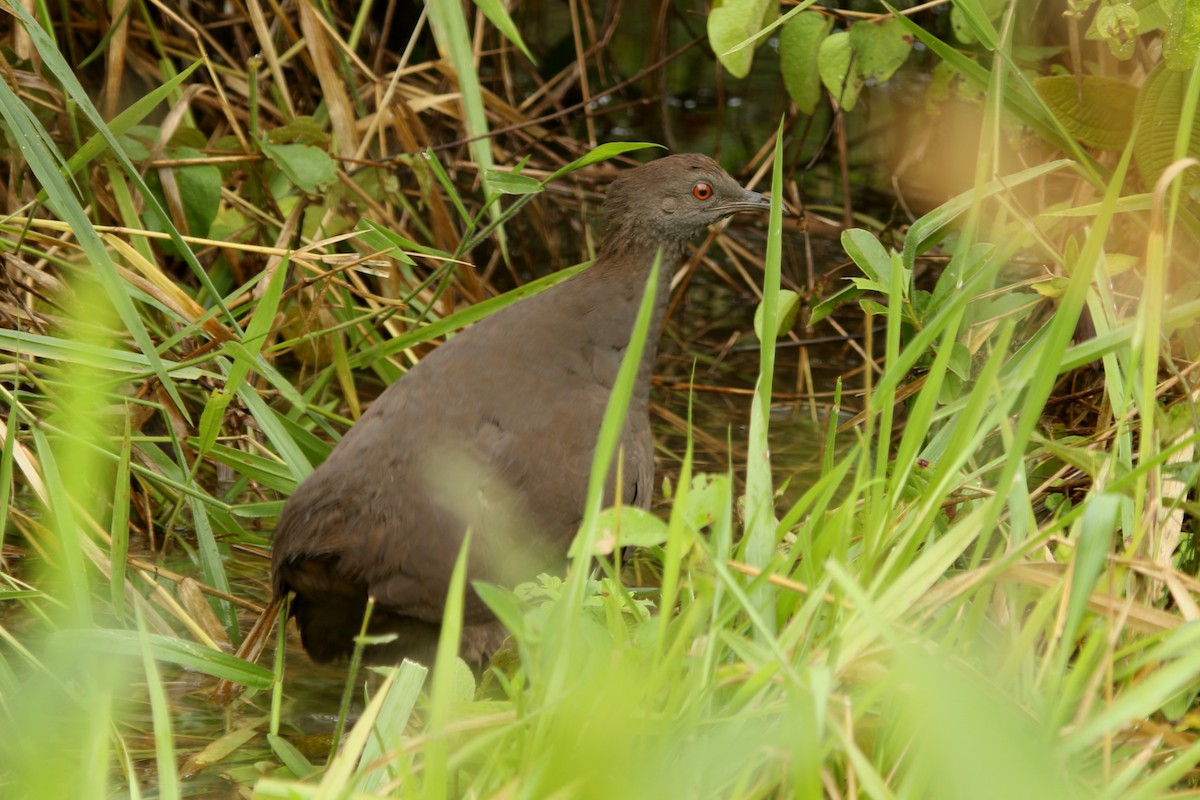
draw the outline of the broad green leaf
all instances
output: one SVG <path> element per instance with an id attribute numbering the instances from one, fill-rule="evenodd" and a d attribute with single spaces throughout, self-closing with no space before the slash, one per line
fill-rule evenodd
<path id="1" fill-rule="evenodd" d="M 758 32 L 764 26 L 764 17 L 779 7 L 770 0 L 716 0 L 708 18 L 707 28 L 710 44 L 721 63 L 734 77 L 743 78 L 749 73 L 753 60 L 753 48 L 747 47 L 732 51 L 738 45 Z"/>
<path id="2" fill-rule="evenodd" d="M 1105 254 L 1105 258 L 1103 263 L 1104 271 L 1110 278 L 1128 271 L 1136 266 L 1140 260 L 1138 256 L 1130 254 L 1115 252 L 1110 252 Z"/>
<path id="3" fill-rule="evenodd" d="M 1152 188 L 1161 174 L 1174 160 L 1175 145 L 1190 73 L 1174 71 L 1161 62 L 1148 75 L 1140 91 L 1135 114 L 1138 124 L 1134 147 L 1134 155 L 1144 183 Z M 1200 158 L 1200 113 L 1193 118 L 1188 155 Z M 1196 170 L 1187 170 L 1181 180 L 1188 186 L 1197 182 Z"/>
<path id="4" fill-rule="evenodd" d="M 1059 75 L 1039 78 L 1033 81 L 1038 93 L 1067 130 L 1079 141 L 1089 146 L 1107 150 L 1120 150 L 1124 148 L 1132 131 L 1135 107 L 1138 99 L 1138 89 L 1123 81 L 1096 76 Z"/>
<path id="5" fill-rule="evenodd" d="M 1140 29 L 1143 33 L 1167 28 L 1171 23 L 1171 17 L 1178 6 L 1188 2 L 1188 0 L 1133 0 L 1132 5 L 1138 11 L 1141 21 Z"/>
<path id="6" fill-rule="evenodd" d="M 948 369 L 964 381 L 970 379 L 971 354 L 967 347 L 957 341 L 951 344 L 951 355 L 948 364 Z"/>
<path id="7" fill-rule="evenodd" d="M 1133 0 L 1127 4 L 1137 13 L 1138 18 L 1137 33 L 1143 34 L 1158 30 L 1166 29 L 1171 23 L 1171 18 L 1176 6 L 1182 0 Z M 1102 38 L 1097 26 L 1100 16 L 1099 11 L 1106 7 L 1102 5 L 1097 7 L 1097 13 L 1093 17 L 1086 34 L 1086 38 L 1093 40 L 1098 40 Z"/>
<path id="8" fill-rule="evenodd" d="M 814 112 L 821 95 L 821 86 L 818 57 L 821 44 L 828 35 L 833 26 L 834 18 L 819 12 L 807 11 L 799 14 L 785 25 L 780 35 L 780 51 L 781 71 L 788 94 L 801 112 L 810 115 Z"/>
<path id="9" fill-rule="evenodd" d="M 1200 3 L 1195 0 L 1176 0 L 1175 6 L 1163 45 L 1163 57 L 1168 68 L 1180 72 L 1190 70 L 1194 65 L 1200 46 Z"/>
<path id="10" fill-rule="evenodd" d="M 710 475 L 701 473 L 694 476 L 686 498 L 685 511 L 687 521 L 698 531 L 716 521 L 725 511 L 729 501 L 730 491 L 729 478 L 725 475 Z"/>
<path id="11" fill-rule="evenodd" d="M 835 98 L 842 109 L 849 111 L 853 109 L 863 84 L 862 80 L 854 66 L 854 52 L 850 34 L 846 32 L 839 32 L 830 35 L 823 40 L 819 49 L 819 70 L 821 79 L 827 91 Z"/>
<path id="12" fill-rule="evenodd" d="M 602 511 L 598 517 L 597 522 L 601 530 L 601 537 L 597 543 L 598 553 L 606 555 L 612 553 L 615 547 L 635 546 L 640 547 L 649 547 L 661 544 L 667 540 L 668 528 L 666 523 L 646 510 L 633 506 L 609 507 Z"/>
<path id="13" fill-rule="evenodd" d="M 207 238 L 220 206 L 222 178 L 220 171 L 216 166 L 193 164 L 170 168 L 182 202 L 188 235 Z M 148 206 L 142 214 L 148 229 L 166 232 L 166 226 L 153 208 Z M 147 182 L 165 208 L 169 207 L 165 200 L 158 171 L 153 169 L 147 176 Z M 205 155 L 198 150 L 187 147 L 171 148 L 170 157 L 185 159 L 202 159 Z M 173 249 L 168 243 L 167 249 Z"/>
<path id="14" fill-rule="evenodd" d="M 794 324 L 800 308 L 800 297 L 796 292 L 780 288 L 778 296 L 777 329 L 776 336 L 780 336 L 790 331 Z M 756 336 L 761 342 L 763 335 L 762 321 L 764 305 L 760 303 L 756 310 L 753 323 Z"/>
<path id="15" fill-rule="evenodd" d="M 524 615 L 520 603 L 516 598 L 511 590 L 480 581 L 473 581 L 472 586 L 475 592 L 492 611 L 500 622 L 519 640 L 525 636 Z"/>
<path id="16" fill-rule="evenodd" d="M 1046 297 L 1057 298 L 1062 296 L 1065 292 L 1069 284 L 1069 279 L 1059 276 L 1053 276 L 1046 280 L 1036 282 L 1032 284 L 1032 288 L 1038 293 Z"/>
<path id="17" fill-rule="evenodd" d="M 1091 27 L 1088 32 L 1088 37 L 1105 41 L 1116 58 L 1126 60 L 1132 56 L 1139 31 L 1140 20 L 1137 12 L 1131 6 L 1123 4 L 1105 4 L 1098 8 Z"/>
<path id="18" fill-rule="evenodd" d="M 840 290 L 816 304 L 813 309 L 808 322 L 810 327 L 821 321 L 834 311 L 838 306 L 862 296 L 866 292 L 856 285 L 852 284 Z"/>
<path id="19" fill-rule="evenodd" d="M 334 162 L 324 150 L 306 144 L 280 144 L 262 143 L 263 152 L 288 178 L 298 188 L 308 194 L 318 194 L 337 177 Z"/>
<path id="20" fill-rule="evenodd" d="M 889 254 L 874 235 L 863 229 L 853 228 L 842 233 L 841 240 L 844 250 L 861 270 L 874 281 L 884 286 L 888 286 L 891 263 Z"/>
<path id="21" fill-rule="evenodd" d="M 305 144 L 323 148 L 327 148 L 332 138 L 327 129 L 314 117 L 307 115 L 303 115 L 294 118 L 285 124 L 271 129 L 266 132 L 266 141 L 272 144 Z"/>
<path id="22" fill-rule="evenodd" d="M 886 82 L 906 60 L 912 48 L 912 37 L 903 23 L 892 17 L 880 23 L 857 22 L 848 29 L 856 60 L 855 68 L 863 81 L 872 85 Z"/>

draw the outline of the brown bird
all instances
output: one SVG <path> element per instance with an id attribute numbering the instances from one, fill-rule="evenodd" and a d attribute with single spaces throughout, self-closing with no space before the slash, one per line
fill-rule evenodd
<path id="1" fill-rule="evenodd" d="M 710 224 L 740 211 L 768 209 L 768 198 L 743 188 L 706 155 L 685 154 L 665 157 L 625 172 L 610 185 L 604 205 L 605 231 L 599 256 L 590 268 L 559 285 L 495 313 L 442 344 L 384 392 L 286 503 L 275 534 L 272 573 L 276 598 L 295 592 L 292 604 L 306 651 L 319 662 L 351 654 L 369 596 L 376 602 L 369 632 L 397 634 L 392 643 L 367 647 L 365 659 L 390 663 L 408 657 L 428 663 L 434 654 L 451 572 L 467 529 L 473 531 L 467 578 L 510 586 L 561 567 L 582 518 L 589 472 L 600 426 L 656 252 L 663 251 L 656 304 L 622 436 L 621 501 L 648 508 L 653 488 L 654 464 L 648 410 L 650 380 L 669 297 L 669 280 L 684 256 L 687 243 Z M 468 661 L 482 662 L 499 646 L 506 632 L 477 595 L 467 591 L 461 653 Z M 609 501 L 616 497 L 615 466 L 606 490 Z"/>

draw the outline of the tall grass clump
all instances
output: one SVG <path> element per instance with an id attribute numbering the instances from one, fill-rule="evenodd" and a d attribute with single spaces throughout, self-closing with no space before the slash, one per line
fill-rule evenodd
<path id="1" fill-rule="evenodd" d="M 858 321 L 864 340 L 820 414 L 815 476 L 804 482 L 781 468 L 786 386 L 800 236 L 781 203 L 799 195 L 802 115 L 785 103 L 745 159 L 769 177 L 773 204 L 764 241 L 744 243 L 745 231 L 713 231 L 694 261 L 752 258 L 764 265 L 745 424 L 687 434 L 671 461 L 661 513 L 601 508 L 602 481 L 616 450 L 632 371 L 617 382 L 595 457 L 593 486 L 568 573 L 517 587 L 473 586 L 512 632 L 511 645 L 481 677 L 452 657 L 467 584 L 461 556 L 447 607 L 441 657 L 430 671 L 411 663 L 370 675 L 317 672 L 279 630 L 258 663 L 233 655 L 266 606 L 269 532 L 285 498 L 371 400 L 441 337 L 583 267 L 604 162 L 650 145 L 594 139 L 613 98 L 591 90 L 629 47 L 583 4 L 570 3 L 560 23 L 576 60 L 548 78 L 531 67 L 560 57 L 529 34 L 533 12 L 495 3 L 432 2 L 418 10 L 399 49 L 377 39 L 369 5 L 348 13 L 303 0 L 289 6 L 163 8 L 116 3 L 105 20 L 71 9 L 13 7 L 0 98 L 8 203 L 0 228 L 6 280 L 0 300 L 0 507 L 0 795 L 18 797 L 198 796 L 584 797 L 1159 798 L 1194 795 L 1200 754 L 1194 721 L 1200 678 L 1197 564 L 1197 189 L 1198 19 L 1190 3 L 1143 3 L 1135 61 L 1121 60 L 1121 39 L 1099 23 L 1067 39 L 1072 75 L 1021 39 L 1023 5 L 953 0 L 949 26 L 885 6 L 836 19 L 808 5 L 780 15 L 783 78 L 793 103 L 832 95 L 826 118 L 841 163 L 813 169 L 822 187 L 850 186 L 854 104 L 891 46 L 937 60 L 936 81 L 972 100 L 978 137 L 969 178 L 897 229 L 848 212 L 835 241 L 850 278 L 806 296 L 811 326 Z M 709 18 L 709 43 L 726 70 L 748 70 L 769 2 L 722 3 Z M 858 48 L 847 62 L 818 58 L 821 83 L 796 82 L 796 47 Z M 708 472 L 697 467 L 700 438 L 727 445 Z M 625 361 L 635 366 L 647 331 L 643 312 Z M 556 126 L 586 114 L 586 140 Z M 661 61 L 690 69 L 697 48 Z"/>

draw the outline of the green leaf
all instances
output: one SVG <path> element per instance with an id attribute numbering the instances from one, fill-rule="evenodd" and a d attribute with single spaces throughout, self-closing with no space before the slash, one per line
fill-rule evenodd
<path id="1" fill-rule="evenodd" d="M 646 142 L 612 142 L 599 145 L 580 158 L 557 170 L 546 179 L 545 184 L 558 178 L 582 168 L 614 157 L 629 152 L 656 147 L 663 148 L 661 144 Z"/>
<path id="2" fill-rule="evenodd" d="M 222 181 L 220 170 L 214 165 L 189 165 L 174 168 L 175 178 L 184 208 L 184 212 L 190 235 L 198 237 L 207 237 L 220 206 Z M 172 156 L 176 158 L 201 159 L 205 155 L 197 149 L 180 147 L 174 150 Z"/>
<path id="3" fill-rule="evenodd" d="M 1099 8 L 1094 18 L 1092 27 L 1088 32 L 1088 37 L 1106 41 L 1113 55 L 1119 59 L 1126 60 L 1132 56 L 1135 46 L 1140 24 L 1139 14 L 1130 6 L 1122 4 L 1106 4 Z"/>
<path id="4" fill-rule="evenodd" d="M 1128 271 L 1136 266 L 1140 260 L 1138 256 L 1130 254 L 1115 252 L 1106 252 L 1103 266 L 1106 275 L 1111 278 Z"/>
<path id="5" fill-rule="evenodd" d="M 862 296 L 866 292 L 861 288 L 852 284 L 841 289 L 834 294 L 826 298 L 815 305 L 809 319 L 809 326 L 814 325 L 828 316 L 840 305 Z"/>
<path id="6" fill-rule="evenodd" d="M 424 788 L 430 797 L 449 797 L 446 787 L 449 779 L 447 762 L 449 757 L 446 732 L 452 708 L 461 703 L 462 688 L 460 661 L 457 657 L 463 624 L 464 591 L 466 584 L 466 571 L 473 532 L 467 530 L 451 573 L 445 601 L 442 625 L 439 635 L 435 661 L 430 679 L 429 715 L 426 730 L 428 734 L 441 740 L 437 745 L 427 748 L 426 753 Z"/>
<path id="7" fill-rule="evenodd" d="M 358 240 L 375 251 L 386 252 L 390 256 L 410 265 L 415 265 L 415 261 L 410 258 L 406 251 L 411 251 L 444 260 L 453 258 L 451 254 L 438 249 L 422 245 L 385 228 L 363 217 L 356 228 L 360 233 Z"/>
<path id="8" fill-rule="evenodd" d="M 1186 96 L 1189 73 L 1173 71 L 1164 63 L 1160 63 L 1148 75 L 1140 91 L 1135 113 L 1138 124 L 1134 147 L 1134 156 L 1143 180 L 1148 187 L 1153 187 L 1161 174 L 1174 160 L 1176 138 L 1181 122 L 1183 106 Z M 1192 119 L 1192 130 L 1188 147 L 1188 155 L 1200 158 L 1200 113 Z M 1187 187 L 1197 182 L 1197 170 L 1187 170 L 1180 179 Z"/>
<path id="9" fill-rule="evenodd" d="M 146 176 L 146 183 L 162 208 L 169 208 L 163 187 L 161 174 L 165 169 L 171 173 L 181 202 L 186 229 L 183 233 L 198 237 L 207 237 L 220 207 L 222 176 L 217 166 L 199 165 L 182 166 L 150 170 Z M 161 217 L 153 204 L 148 204 L 143 213 L 143 221 L 148 229 L 160 232 L 167 232 L 169 228 L 168 222 Z M 171 148 L 169 156 L 173 158 L 199 159 L 204 157 L 203 153 L 192 148 Z M 173 241 L 159 242 L 164 250 L 175 255 L 183 255 Z"/>
<path id="10" fill-rule="evenodd" d="M 780 51 L 781 71 L 788 94 L 801 112 L 810 116 L 814 111 L 821 95 L 821 87 L 818 56 L 821 44 L 828 35 L 833 26 L 834 18 L 818 12 L 806 11 L 796 16 L 784 26 L 780 36 Z"/>
<path id="11" fill-rule="evenodd" d="M 710 45 L 721 63 L 729 73 L 738 78 L 743 78 L 749 73 L 753 59 L 754 48 L 746 47 L 734 50 L 737 46 L 758 32 L 764 26 L 764 17 L 778 7 L 769 0 L 716 0 L 708 18 L 707 28 Z"/>
<path id="12" fill-rule="evenodd" d="M 996 320 L 1012 315 L 1018 315 L 1023 319 L 1037 302 L 1041 299 L 1028 292 L 1010 291 L 983 299 L 978 299 L 972 302 L 972 313 L 974 318 L 978 320 Z"/>
<path id="13" fill-rule="evenodd" d="M 1133 0 L 1127 4 L 1138 14 L 1137 34 L 1142 35 L 1157 30 L 1167 29 L 1171 24 L 1171 19 L 1177 4 L 1181 0 Z M 1098 12 L 1106 7 L 1102 5 L 1097 10 L 1085 35 L 1088 40 L 1100 40 L 1102 36 L 1097 26 L 1101 16 Z"/>
<path id="14" fill-rule="evenodd" d="M 334 161 L 324 150 L 305 144 L 280 144 L 262 143 L 263 152 L 288 178 L 298 188 L 308 194 L 318 194 L 337 177 Z"/>
<path id="15" fill-rule="evenodd" d="M 217 389 L 210 396 L 206 402 L 201 417 L 199 428 L 199 446 L 200 452 L 205 453 L 216 441 L 224 415 L 233 397 L 231 393 L 223 389 Z"/>
<path id="16" fill-rule="evenodd" d="M 366 743 L 359 761 L 355 792 L 379 796 L 378 792 L 385 783 L 395 780 L 405 772 L 390 749 L 402 740 L 419 697 L 428 671 L 416 662 L 406 660 L 398 667 L 374 667 L 372 671 L 393 678 L 388 686 L 374 723 L 372 734 Z M 387 766 L 379 768 L 381 762 Z"/>
<path id="17" fill-rule="evenodd" d="M 970 379 L 970 370 L 972 358 L 970 352 L 966 346 L 958 342 L 953 342 L 951 346 L 951 355 L 947 367 L 949 371 L 956 375 L 964 381 Z"/>
<path id="18" fill-rule="evenodd" d="M 1124 148 L 1132 131 L 1135 107 L 1138 99 L 1137 88 L 1123 81 L 1096 76 L 1063 75 L 1038 78 L 1033 82 L 1037 92 L 1066 129 L 1081 143 L 1104 150 L 1120 150 Z"/>
<path id="19" fill-rule="evenodd" d="M 841 238 L 842 245 L 847 254 L 864 273 L 875 282 L 886 287 L 890 281 L 891 260 L 888 253 L 875 236 L 866 230 L 854 228 L 843 232 Z"/>
<path id="20" fill-rule="evenodd" d="M 515 45 L 530 62 L 536 65 L 536 60 L 525 44 L 512 20 L 503 4 L 497 0 L 475 0 L 476 4 L 488 19 L 502 35 Z"/>
<path id="21" fill-rule="evenodd" d="M 912 48 L 912 37 L 903 23 L 893 17 L 881 23 L 859 22 L 849 28 L 850 39 L 856 59 L 855 68 L 863 81 L 872 85 L 885 82 L 897 71 L 907 58 Z"/>
<path id="22" fill-rule="evenodd" d="M 1188 0 L 1133 0 L 1132 6 L 1138 11 L 1141 22 L 1140 32 L 1144 33 L 1156 30 L 1162 30 L 1170 27 L 1172 14 L 1177 7 Z"/>
<path id="23" fill-rule="evenodd" d="M 198 237 L 207 237 L 220 206 L 221 198 L 221 172 L 216 166 L 206 165 L 190 165 L 175 169 L 177 183 L 184 206 L 184 212 L 190 235 Z"/>
<path id="24" fill-rule="evenodd" d="M 314 765 L 293 745 L 282 737 L 275 734 L 268 733 L 267 738 L 272 750 L 283 764 L 299 779 L 303 779 L 320 772 L 321 768 Z"/>
<path id="25" fill-rule="evenodd" d="M 269 689 L 274 680 L 273 672 L 243 659 L 182 639 L 155 634 L 115 629 L 61 630 L 50 635 L 54 645 L 87 654 L 87 659 L 94 659 L 105 654 L 135 656 L 139 654 L 143 635 L 155 660 L 174 664 L 237 683 L 253 689 Z"/>
<path id="26" fill-rule="evenodd" d="M 108 132 L 118 138 L 133 128 L 150 114 L 157 105 L 167 97 L 204 62 L 197 61 L 132 104 L 106 125 Z M 96 132 L 67 160 L 67 172 L 72 175 L 107 148 L 109 143 L 101 132 Z M 45 188 L 39 194 L 39 199 L 45 199 Z"/>
<path id="27" fill-rule="evenodd" d="M 149 373 L 154 369 L 149 357 L 142 352 L 118 350 L 80 341 L 49 336 L 17 330 L 0 329 L 0 351 L 60 360 L 65 362 L 92 366 L 101 370 L 142 375 Z M 181 367 L 176 362 L 159 359 L 164 369 L 182 380 L 195 380 L 213 377 L 213 373 L 194 367 Z"/>
<path id="28" fill-rule="evenodd" d="M 506 194 L 521 195 L 527 195 L 539 193 L 543 188 L 543 184 L 536 179 L 517 173 L 490 169 L 486 171 L 488 185 L 492 190 Z"/>
<path id="29" fill-rule="evenodd" d="M 664 543 L 668 536 L 668 527 L 666 523 L 646 510 L 632 506 L 608 507 L 599 514 L 597 522 L 601 530 L 601 537 L 597 543 L 597 549 L 603 554 L 608 555 L 618 546 L 650 547 Z"/>
<path id="30" fill-rule="evenodd" d="M 473 38 L 460 0 L 429 0 L 424 4 L 429 20 L 429 25 L 441 54 L 449 59 L 458 85 L 459 98 L 469 139 L 468 148 L 480 169 L 486 171 L 494 165 L 483 92 L 474 58 Z M 492 220 L 498 220 L 503 213 L 501 204 L 493 203 L 487 208 Z M 498 227 L 497 239 L 502 251 L 506 250 L 506 240 L 503 227 Z M 491 188 L 487 185 L 485 172 L 484 191 L 491 194 Z M 432 151 L 426 151 L 426 158 L 435 163 L 430 157 Z M 451 191 L 451 197 L 458 197 Z"/>
<path id="31" fill-rule="evenodd" d="M 727 510 L 730 494 L 729 478 L 725 475 L 710 475 L 701 473 L 694 476 L 691 487 L 686 496 L 685 513 L 687 521 L 698 531 L 719 519 Z"/>
<path id="32" fill-rule="evenodd" d="M 751 406 L 746 453 L 746 472 L 743 516 L 745 533 L 737 549 L 737 556 L 753 566 L 764 570 L 775 556 L 778 541 L 774 482 L 771 467 L 771 446 L 768 438 L 772 392 L 776 359 L 776 330 L 779 318 L 782 251 L 782 206 L 777 199 L 783 195 L 783 163 L 784 121 L 781 117 L 775 143 L 771 187 L 772 200 L 768 228 L 766 254 L 763 261 L 762 316 L 759 355 L 759 370 Z M 760 584 L 750 592 L 751 597 L 746 609 L 751 615 L 756 645 L 782 653 L 775 637 L 777 593 L 768 585 Z"/>
<path id="33" fill-rule="evenodd" d="M 1037 293 L 1046 297 L 1057 298 L 1063 296 L 1069 284 L 1069 279 L 1059 276 L 1053 276 L 1046 280 L 1033 283 L 1032 287 Z"/>
<path id="34" fill-rule="evenodd" d="M 302 115 L 292 119 L 287 123 L 271 129 L 266 132 L 266 141 L 272 144 L 305 144 L 326 148 L 331 140 L 331 136 L 324 126 L 313 117 L 308 115 Z"/>
<path id="35" fill-rule="evenodd" d="M 800 297 L 795 291 L 780 289 L 778 295 L 777 329 L 776 336 L 780 336 L 791 330 L 794 324 L 800 308 Z M 756 310 L 753 324 L 756 336 L 761 342 L 763 332 L 762 328 L 763 304 L 760 303 Z"/>
<path id="36" fill-rule="evenodd" d="M 1195 62 L 1200 46 L 1200 4 L 1192 0 L 1177 0 L 1163 44 L 1163 57 L 1168 68 L 1177 71 L 1190 70 Z"/>
<path id="37" fill-rule="evenodd" d="M 854 51 L 850 35 L 846 32 L 839 32 L 830 35 L 824 39 L 819 48 L 819 69 L 821 80 L 827 90 L 837 101 L 839 106 L 846 111 L 852 110 L 857 101 L 863 82 L 853 64 Z"/>
<path id="38" fill-rule="evenodd" d="M 1090 494 L 1085 503 L 1083 518 L 1077 526 L 1073 537 L 1078 547 L 1073 559 L 1073 572 L 1068 600 L 1067 617 L 1064 627 L 1065 635 L 1073 639 L 1086 610 L 1087 604 L 1102 572 L 1112 545 L 1113 536 L 1118 528 L 1121 507 L 1125 502 L 1121 497 L 1107 492 Z"/>
<path id="39" fill-rule="evenodd" d="M 241 519 L 269 519 L 276 518 L 281 514 L 285 501 L 280 500 L 240 504 L 230 509 L 230 513 L 234 516 Z"/>
<path id="40" fill-rule="evenodd" d="M 500 622 L 519 640 L 523 639 L 525 635 L 524 614 L 520 604 L 511 590 L 481 581 L 473 581 L 472 586 L 475 592 L 492 611 Z"/>
<path id="41" fill-rule="evenodd" d="M 957 0 L 951 10 L 951 22 L 956 38 L 964 44 L 982 43 L 990 49 L 994 49 L 997 33 L 992 23 L 1009 4 L 1009 0 Z"/>
<path id="42" fill-rule="evenodd" d="M 202 750 L 188 757 L 184 764 L 182 771 L 188 775 L 194 775 L 202 769 L 206 769 L 219 762 L 246 746 L 250 741 L 258 735 L 257 725 L 252 721 L 239 723 L 240 727 L 236 727 L 206 744 Z"/>

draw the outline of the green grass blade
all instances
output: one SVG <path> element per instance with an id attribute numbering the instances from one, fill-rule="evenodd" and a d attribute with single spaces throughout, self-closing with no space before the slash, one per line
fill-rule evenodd
<path id="1" fill-rule="evenodd" d="M 782 119 L 776 137 L 772 177 L 772 193 L 764 273 L 759 371 L 751 411 L 746 474 L 746 531 L 740 550 L 747 563 L 754 567 L 765 568 L 772 558 L 776 545 L 775 533 L 777 526 L 768 434 L 775 360 L 782 251 L 782 215 L 783 123 Z M 764 583 L 754 591 L 755 602 L 761 613 L 763 636 L 774 634 L 774 591 Z"/>

